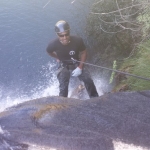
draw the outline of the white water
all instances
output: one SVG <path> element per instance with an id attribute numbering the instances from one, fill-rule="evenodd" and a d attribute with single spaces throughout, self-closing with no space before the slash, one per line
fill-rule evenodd
<path id="1" fill-rule="evenodd" d="M 46 70 L 44 74 L 45 77 L 51 80 L 48 80 L 47 86 L 41 85 L 39 85 L 30 92 L 33 93 L 31 96 L 25 95 L 23 95 L 18 92 L 13 91 L 13 89 L 10 90 L 12 91 L 3 91 L 2 86 L 0 89 L 0 112 L 4 111 L 7 108 L 18 104 L 27 101 L 43 97 L 52 96 L 58 96 L 59 94 L 59 87 L 58 89 L 59 84 L 53 68 L 55 67 L 55 63 L 49 63 L 45 66 L 42 68 Z M 103 85 L 102 81 L 99 79 L 93 79 L 97 89 L 99 96 L 103 94 L 102 88 L 101 88 Z M 69 86 L 69 90 L 68 97 L 70 97 L 71 93 L 72 93 L 75 87 L 74 84 L 70 84 Z M 79 82 L 79 80 L 78 79 L 74 79 L 74 82 Z M 3 97 L 3 93 L 7 93 L 7 96 Z M 88 98 L 88 96 L 84 96 L 87 98 Z M 46 68 L 49 68 L 47 71 Z"/>
<path id="2" fill-rule="evenodd" d="M 50 69 L 47 71 L 45 71 L 44 75 L 47 79 L 48 81 L 47 86 L 41 85 L 39 85 L 32 90 L 31 93 L 34 93 L 30 96 L 14 91 L 13 89 L 9 90 L 9 91 L 5 89 L 5 91 L 1 86 L 0 89 L 0 112 L 4 111 L 7 108 L 16 105 L 20 103 L 38 98 L 50 96 L 58 96 L 59 91 L 58 86 L 58 82 L 56 78 L 55 73 L 53 73 L 52 68 L 56 65 L 53 63 L 49 63 L 44 67 Z M 8 96 L 3 96 L 4 94 L 3 93 Z M 48 80 L 49 79 L 51 80 Z M 14 88 L 15 90 L 15 87 Z"/>

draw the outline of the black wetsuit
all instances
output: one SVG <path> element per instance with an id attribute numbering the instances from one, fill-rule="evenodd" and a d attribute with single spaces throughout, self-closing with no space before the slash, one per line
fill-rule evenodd
<path id="1" fill-rule="evenodd" d="M 79 56 L 80 52 L 84 51 L 86 48 L 82 39 L 82 38 L 75 36 L 70 36 L 70 43 L 67 45 L 62 45 L 58 38 L 50 42 L 47 48 L 47 52 L 49 53 L 53 53 L 54 52 L 57 54 L 58 58 L 62 64 L 58 71 L 57 76 L 59 83 L 59 89 L 60 91 L 59 96 L 67 97 L 68 95 L 68 88 L 70 76 L 70 69 L 71 71 L 74 70 L 78 65 L 78 64 L 73 62 L 71 59 L 72 58 L 76 60 L 79 60 Z M 96 88 L 89 74 L 85 68 L 84 68 L 81 75 L 77 77 L 82 81 L 83 81 L 90 97 L 97 97 L 98 95 Z"/>

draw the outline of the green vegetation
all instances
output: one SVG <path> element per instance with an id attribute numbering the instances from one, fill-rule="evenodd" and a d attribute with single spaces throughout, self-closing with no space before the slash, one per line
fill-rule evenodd
<path id="1" fill-rule="evenodd" d="M 132 74 L 140 76 L 147 78 L 150 78 L 150 40 L 148 40 L 148 41 L 140 45 L 139 45 L 138 49 L 139 51 L 131 58 L 127 60 L 122 64 L 121 69 L 121 70 L 125 70 Z M 136 78 L 134 77 L 130 77 L 128 76 L 125 80 L 121 80 L 119 84 L 117 86 L 115 91 L 118 91 L 122 85 L 126 84 L 127 87 L 128 85 L 128 90 L 149 90 L 150 88 L 150 81 L 145 80 Z M 124 68 L 128 68 L 128 70 L 126 69 Z"/>
<path id="2" fill-rule="evenodd" d="M 146 8 L 148 9 L 144 10 L 144 13 L 140 14 L 137 18 L 138 21 L 143 24 L 142 30 L 143 32 L 143 36 L 147 36 L 150 31 L 150 8 Z"/>
<path id="3" fill-rule="evenodd" d="M 109 83 L 110 85 L 112 83 L 115 75 L 115 72 L 113 71 L 110 78 Z M 117 64 L 116 63 L 116 59 L 113 63 L 113 69 L 116 70 Z"/>
<path id="4" fill-rule="evenodd" d="M 124 72 L 125 70 L 128 72 L 135 75 L 141 76 L 146 78 L 150 78 L 150 41 L 149 37 L 150 31 L 150 9 L 148 8 L 147 7 L 137 18 L 138 22 L 142 23 L 142 29 L 141 27 L 142 33 L 142 42 L 138 44 L 138 45 L 135 50 L 136 50 L 136 53 L 130 58 L 125 61 L 121 64 L 119 69 L 123 70 Z M 146 90 L 150 90 L 150 81 L 145 80 L 136 78 L 134 77 L 128 77 L 121 79 L 117 84 L 117 85 L 114 89 L 114 91 L 119 91 L 122 87 L 126 86 L 126 89 L 123 90 L 127 90 L 133 91 Z M 124 68 L 128 68 L 127 70 Z M 144 41 L 146 42 L 143 42 Z"/>
<path id="5" fill-rule="evenodd" d="M 110 1 L 110 0 L 101 1 L 97 0 L 94 4 L 88 17 L 87 20 L 86 32 L 88 37 L 88 43 L 90 43 L 90 46 L 95 55 L 94 58 L 94 62 L 98 65 L 104 66 L 110 68 L 116 68 L 113 64 L 114 60 L 118 61 L 117 62 L 117 71 L 118 70 L 147 78 L 150 78 L 150 2 L 146 0 L 141 1 L 139 0 L 128 0 L 124 1 L 120 0 L 114 0 Z M 100 73 L 102 78 L 108 80 L 108 84 L 112 82 L 115 77 L 115 87 L 113 91 L 140 90 L 150 90 L 150 81 L 144 80 L 137 78 L 117 73 L 112 72 L 108 73 L 104 68 Z"/>

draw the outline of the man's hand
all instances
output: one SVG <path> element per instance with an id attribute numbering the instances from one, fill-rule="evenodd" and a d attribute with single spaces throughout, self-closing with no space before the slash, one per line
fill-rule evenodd
<path id="1" fill-rule="evenodd" d="M 82 69 L 81 69 L 78 67 L 72 71 L 72 76 L 76 77 L 82 74 Z"/>
<path id="2" fill-rule="evenodd" d="M 55 60 L 59 63 L 61 61 L 58 59 Z"/>
<path id="3" fill-rule="evenodd" d="M 48 53 L 51 57 L 55 58 L 58 63 L 60 62 L 60 61 L 56 53 L 54 52 L 50 53 Z"/>

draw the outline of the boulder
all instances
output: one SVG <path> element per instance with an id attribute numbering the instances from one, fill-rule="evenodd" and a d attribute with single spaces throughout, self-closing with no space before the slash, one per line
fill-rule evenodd
<path id="1" fill-rule="evenodd" d="M 116 141 L 124 143 L 128 145 L 134 145 L 143 149 L 150 149 L 150 91 L 144 91 L 140 92 L 124 92 L 112 93 L 106 94 L 100 97 L 87 100 L 81 100 L 70 98 L 66 98 L 55 96 L 42 98 L 28 101 L 9 108 L 3 112 L 0 113 L 0 125 L 4 133 L 1 136 L 0 141 L 7 141 L 11 148 L 15 144 L 21 145 L 24 148 L 16 149 L 18 148 L 12 150 L 19 150 L 30 149 L 30 147 L 41 147 L 46 149 L 63 150 L 115 150 Z"/>

